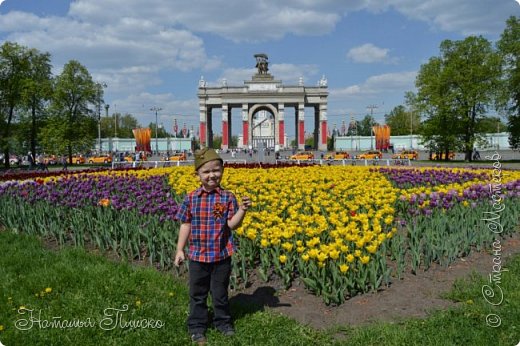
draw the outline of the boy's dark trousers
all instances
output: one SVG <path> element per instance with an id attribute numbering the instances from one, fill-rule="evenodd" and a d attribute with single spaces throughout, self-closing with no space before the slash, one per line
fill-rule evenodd
<path id="1" fill-rule="evenodd" d="M 231 271 L 231 257 L 221 261 L 212 263 L 207 263 L 192 261 L 189 262 L 189 277 L 190 311 L 188 319 L 188 329 L 190 334 L 200 333 L 204 333 L 208 326 L 208 311 L 207 302 L 208 292 L 211 292 L 214 313 L 213 324 L 218 329 L 222 329 L 232 325 L 228 299 L 228 289 Z"/>

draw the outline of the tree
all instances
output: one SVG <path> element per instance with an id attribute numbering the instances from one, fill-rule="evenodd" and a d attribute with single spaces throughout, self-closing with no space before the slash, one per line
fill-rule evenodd
<path id="1" fill-rule="evenodd" d="M 36 142 L 38 129 L 45 119 L 45 111 L 52 96 L 53 88 L 53 83 L 49 53 L 40 53 L 37 49 L 32 49 L 28 51 L 29 68 L 28 73 L 23 82 L 22 99 L 24 107 L 28 110 L 29 114 L 27 127 L 28 131 L 29 144 L 30 152 L 34 155 L 36 152 Z"/>
<path id="2" fill-rule="evenodd" d="M 478 124 L 477 131 L 480 133 L 498 133 L 507 131 L 507 125 L 503 123 L 499 117 L 495 116 L 496 117 L 487 117 L 483 119 Z"/>
<path id="3" fill-rule="evenodd" d="M 9 143 L 12 138 L 12 126 L 15 116 L 15 112 L 16 108 L 20 107 L 22 103 L 22 95 L 24 82 L 27 77 L 29 66 L 28 52 L 26 48 L 15 43 L 5 42 L 0 48 L 0 149 L 5 158 L 9 158 L 10 147 Z M 9 160 L 5 159 L 5 167 L 9 168 Z"/>
<path id="4" fill-rule="evenodd" d="M 157 138 L 163 138 L 172 137 L 172 135 L 168 133 L 162 124 L 160 124 L 157 129 Z M 151 122 L 148 126 L 151 130 L 151 137 L 154 138 L 155 138 L 156 124 Z"/>
<path id="5" fill-rule="evenodd" d="M 375 120 L 372 115 L 367 114 L 357 125 L 358 135 L 361 136 L 370 136 L 372 133 L 372 127 L 379 124 L 375 121 Z"/>
<path id="6" fill-rule="evenodd" d="M 211 146 L 215 149 L 221 149 L 222 139 L 222 137 L 218 135 L 215 135 L 213 138 L 213 146 Z"/>
<path id="7" fill-rule="evenodd" d="M 398 136 L 414 134 L 418 134 L 418 129 L 420 125 L 420 117 L 419 112 L 407 111 L 404 105 L 395 106 L 389 114 L 385 115 L 385 121 L 388 126 L 390 126 L 393 135 Z"/>
<path id="8" fill-rule="evenodd" d="M 133 138 L 134 136 L 132 130 L 141 126 L 138 122 L 136 118 L 130 114 L 126 113 L 125 115 L 121 115 L 120 113 L 117 113 L 118 125 L 117 133 L 119 138 Z"/>
<path id="9" fill-rule="evenodd" d="M 102 90 L 99 84 L 95 83 L 87 69 L 75 60 L 71 60 L 65 65 L 61 74 L 56 78 L 55 89 L 52 101 L 52 116 L 48 124 L 42 132 L 41 141 L 47 145 L 51 145 L 54 143 L 59 143 L 59 151 L 64 150 L 68 155 L 70 163 L 72 160 L 72 154 L 78 152 L 83 152 L 89 150 L 92 146 L 96 137 L 95 125 L 98 117 L 96 108 L 100 102 Z M 88 107 L 93 106 L 93 111 Z M 52 139 L 49 134 L 52 134 Z"/>
<path id="10" fill-rule="evenodd" d="M 486 116 L 487 111 L 492 105 L 499 87 L 500 69 L 500 60 L 489 41 L 481 37 L 470 36 L 461 41 L 444 40 L 440 47 L 441 52 L 440 56 L 431 58 L 428 63 L 421 66 L 416 82 L 418 93 L 417 98 L 420 109 L 425 112 L 427 117 L 422 132 L 425 139 L 432 149 L 441 150 L 447 155 L 450 150 L 459 149 L 463 150 L 467 161 L 472 159 L 471 154 L 478 135 L 478 125 Z"/>
<path id="11" fill-rule="evenodd" d="M 504 88 L 500 89 L 503 91 L 499 100 L 499 106 L 506 111 L 508 118 L 509 144 L 516 149 L 520 148 L 520 20 L 516 17 L 512 16 L 507 20 L 505 29 L 497 43 L 497 47 L 502 60 L 502 65 L 504 73 Z"/>

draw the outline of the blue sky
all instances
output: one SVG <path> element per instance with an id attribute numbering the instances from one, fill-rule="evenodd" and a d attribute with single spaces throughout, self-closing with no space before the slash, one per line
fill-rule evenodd
<path id="1" fill-rule="evenodd" d="M 520 16 L 520 5 L 514 0 L 290 0 L 283 1 L 267 0 L 75 0 L 4 0 L 0 6 L 0 43 L 11 41 L 52 54 L 53 73 L 59 74 L 65 63 L 72 59 L 77 60 L 89 69 L 95 81 L 106 83 L 105 100 L 110 106 L 109 115 L 114 111 L 133 114 L 143 126 L 155 121 L 155 114 L 149 109 L 154 106 L 160 107 L 159 122 L 171 131 L 174 118 L 181 125 L 198 128 L 198 80 L 203 75 L 209 86 L 219 86 L 224 77 L 229 85 L 241 85 L 255 73 L 254 53 L 267 53 L 270 73 L 287 85 L 295 85 L 302 76 L 306 85 L 315 85 L 322 76 L 327 78 L 329 90 L 328 111 L 329 127 L 349 121 L 351 114 L 358 121 L 368 112 L 367 105 L 375 105 L 374 118 L 383 123 L 383 116 L 399 104 L 403 104 L 405 91 L 414 91 L 414 81 L 420 66 L 439 53 L 439 45 L 443 39 L 459 40 L 469 35 L 481 35 L 494 42 L 504 29 L 506 19 L 512 15 Z M 287 130 L 289 137 L 294 136 L 294 128 L 288 112 Z M 233 131 L 239 131 L 239 112 L 233 114 Z M 312 131 L 312 115 L 306 111 L 306 131 Z M 221 128 L 215 120 L 215 133 Z"/>

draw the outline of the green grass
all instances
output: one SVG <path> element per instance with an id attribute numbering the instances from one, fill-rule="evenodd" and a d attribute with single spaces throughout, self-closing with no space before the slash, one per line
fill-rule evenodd
<path id="1" fill-rule="evenodd" d="M 186 324 L 188 305 L 187 284 L 174 278 L 172 274 L 158 272 L 154 269 L 113 262 L 102 256 L 89 253 L 82 249 L 66 248 L 59 251 L 45 250 L 37 238 L 0 231 L 0 333 L 0 341 L 7 346 L 22 345 L 190 345 Z M 447 297 L 461 303 L 459 308 L 435 312 L 426 319 L 412 319 L 363 327 L 336 327 L 323 331 L 317 331 L 274 313 L 243 306 L 233 305 L 237 335 L 227 339 L 214 330 L 208 332 L 209 345 L 428 345 L 516 345 L 520 340 L 520 255 L 504 266 L 509 271 L 501 273 L 501 285 L 505 298 L 501 305 L 493 307 L 484 300 L 481 291 L 486 280 L 476 274 L 456 283 Z M 123 322 L 159 320 L 164 325 L 161 329 L 131 327 L 103 330 L 100 326 L 105 309 L 123 309 L 126 303 L 128 309 L 121 312 Z M 54 317 L 61 317 L 60 321 L 89 321 L 95 326 L 80 328 L 43 328 L 44 319 L 52 322 Z M 17 311 L 21 305 L 33 310 L 33 318 L 40 318 L 43 323 L 34 322 L 29 330 L 20 330 L 17 323 L 29 317 Z M 495 329 L 486 325 L 485 318 L 490 312 L 502 317 L 502 324 Z M 45 288 L 52 288 L 51 293 L 45 293 Z"/>
<path id="2" fill-rule="evenodd" d="M 102 256 L 91 254 L 82 249 L 68 248 L 58 251 L 45 250 L 37 238 L 0 231 L 0 327 L 0 339 L 6 346 L 19 345 L 184 345 L 190 344 L 186 326 L 188 310 L 188 296 L 186 283 L 178 281 L 171 274 L 161 273 L 151 268 L 137 267 L 122 263 L 115 263 Z M 280 345 L 329 344 L 332 340 L 326 335 L 302 326 L 292 320 L 263 311 L 249 310 L 245 307 L 234 307 L 234 315 L 239 316 L 236 322 L 237 335 L 231 339 L 227 339 L 214 330 L 209 330 L 208 339 L 212 345 L 240 344 L 245 345 Z M 123 309 L 126 304 L 129 308 L 120 312 L 123 322 L 150 320 L 160 321 L 165 325 L 161 329 L 121 327 L 110 324 L 103 329 L 99 325 L 108 316 L 103 313 L 105 309 Z M 79 328 L 45 328 L 43 319 L 52 322 L 54 317 L 61 317 L 60 321 L 83 321 L 87 327 Z M 22 305 L 31 310 L 34 318 L 43 322 L 33 322 L 27 330 L 20 330 L 20 320 L 29 320 L 29 313 L 22 315 L 17 311 Z M 51 288 L 52 292 L 44 293 L 46 288 Z"/>

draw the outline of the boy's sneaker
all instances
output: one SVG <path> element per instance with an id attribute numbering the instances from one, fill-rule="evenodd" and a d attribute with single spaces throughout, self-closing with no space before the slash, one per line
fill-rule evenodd
<path id="1" fill-rule="evenodd" d="M 205 335 L 202 333 L 195 333 L 191 335 L 191 340 L 199 345 L 205 345 L 207 340 L 206 339 Z"/>
<path id="2" fill-rule="evenodd" d="M 225 326 L 219 329 L 219 331 L 225 336 L 230 337 L 235 335 L 235 331 L 233 327 L 231 326 Z"/>

